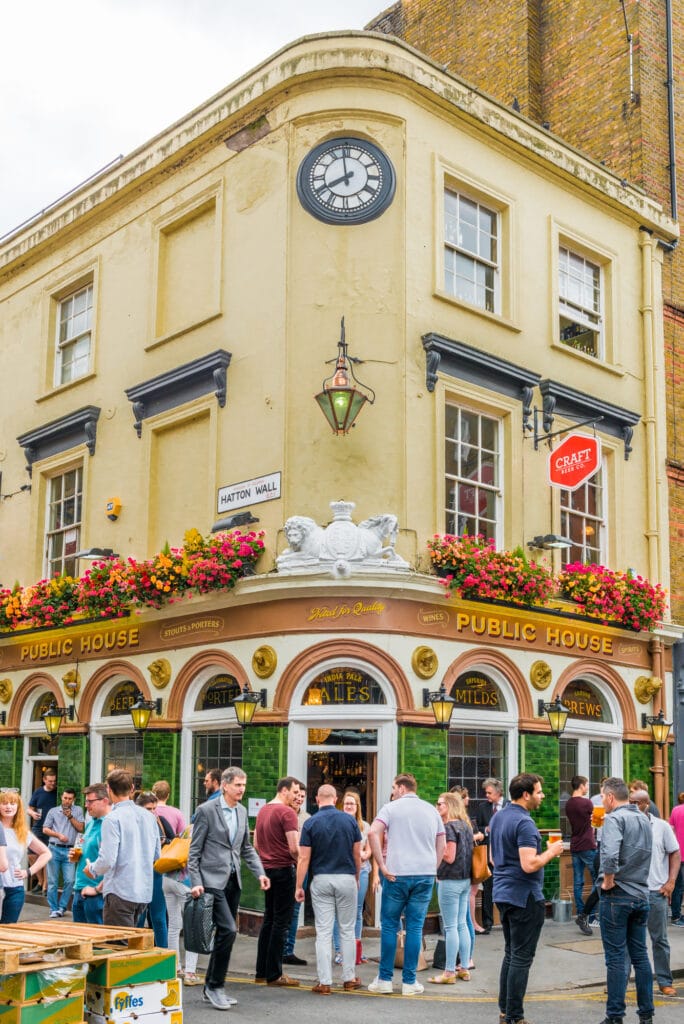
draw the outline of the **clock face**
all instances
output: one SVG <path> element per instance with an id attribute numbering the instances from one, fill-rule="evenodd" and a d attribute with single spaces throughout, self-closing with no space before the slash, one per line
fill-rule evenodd
<path id="1" fill-rule="evenodd" d="M 391 204 L 395 190 L 395 172 L 389 158 L 373 143 L 354 137 L 345 137 L 329 140 L 314 147 L 301 163 L 297 178 L 297 188 L 299 199 L 306 210 L 322 221 L 335 224 L 355 224 L 367 222 L 379 216 Z"/>

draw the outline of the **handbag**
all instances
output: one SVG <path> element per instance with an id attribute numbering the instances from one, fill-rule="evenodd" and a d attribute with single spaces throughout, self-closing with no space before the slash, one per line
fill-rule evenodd
<path id="1" fill-rule="evenodd" d="M 480 884 L 492 876 L 487 861 L 487 855 L 488 851 L 486 846 L 473 846 L 471 866 L 471 882 L 474 884 Z"/>
<path id="2" fill-rule="evenodd" d="M 160 874 L 178 870 L 187 866 L 190 846 L 190 838 L 176 837 L 163 847 L 160 856 L 154 863 L 154 870 Z"/>
<path id="3" fill-rule="evenodd" d="M 205 892 L 197 898 L 188 897 L 183 910 L 183 930 L 184 944 L 186 951 L 194 952 L 200 954 L 208 954 L 213 951 L 215 930 L 213 916 L 214 894 Z"/>

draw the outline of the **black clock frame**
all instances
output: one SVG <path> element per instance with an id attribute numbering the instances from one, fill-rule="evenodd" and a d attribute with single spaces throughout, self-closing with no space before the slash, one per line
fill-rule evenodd
<path id="1" fill-rule="evenodd" d="M 394 168 L 388 156 L 374 142 L 355 136 L 345 136 L 328 139 L 312 148 L 302 161 L 298 170 L 296 182 L 298 198 L 305 210 L 322 222 L 337 225 L 355 225 L 369 222 L 380 216 L 389 206 L 393 200 L 396 188 L 396 176 Z M 355 210 L 335 210 L 322 204 L 312 191 L 309 174 L 324 152 L 341 146 L 358 146 L 370 152 L 380 166 L 382 173 L 382 181 L 375 200 L 371 205 Z"/>

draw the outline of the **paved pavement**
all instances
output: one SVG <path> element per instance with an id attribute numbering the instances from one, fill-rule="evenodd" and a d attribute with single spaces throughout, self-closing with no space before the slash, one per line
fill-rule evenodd
<path id="1" fill-rule="evenodd" d="M 596 937 L 583 936 L 574 923 L 560 924 L 548 919 L 543 929 L 528 987 L 528 995 L 552 995 L 579 989 L 604 988 L 605 970 L 601 941 L 597 930 Z M 431 986 L 426 982 L 433 972 L 429 970 L 420 972 L 418 978 L 425 985 L 426 993 L 434 993 L 442 999 L 487 1001 L 496 996 L 499 970 L 503 951 L 503 937 L 500 928 L 495 928 L 490 935 L 477 937 L 474 955 L 475 966 L 469 983 L 460 982 L 452 986 Z M 253 977 L 256 958 L 256 938 L 239 935 L 233 948 L 229 977 L 242 990 Z M 297 940 L 296 954 L 308 961 L 306 966 L 285 968 L 287 973 L 301 981 L 302 987 L 314 985 L 317 981 L 313 935 Z M 684 1006 L 684 928 L 671 926 L 668 933 L 671 946 L 671 963 L 681 1006 Z M 364 938 L 364 951 L 371 960 L 358 968 L 358 974 L 365 986 L 376 976 L 379 951 L 379 937 Z M 47 910 L 39 905 L 27 903 L 21 920 L 40 920 L 47 916 Z M 437 936 L 427 936 L 426 960 L 430 965 Z M 186 989 L 187 996 L 199 994 L 201 989 Z M 395 974 L 395 987 L 401 979 L 398 970 Z M 663 1004 L 676 1002 L 663 996 Z M 200 970 L 207 959 L 200 957 Z M 336 981 L 341 976 L 337 967 Z"/>

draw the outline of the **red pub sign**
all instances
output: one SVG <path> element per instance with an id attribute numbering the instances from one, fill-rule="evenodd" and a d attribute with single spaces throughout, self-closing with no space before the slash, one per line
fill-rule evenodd
<path id="1" fill-rule="evenodd" d="M 597 472 L 601 464 L 601 443 L 598 438 L 578 433 L 569 435 L 555 450 L 550 453 L 548 465 L 549 481 L 552 486 L 560 487 L 571 491 L 576 489 Z"/>

